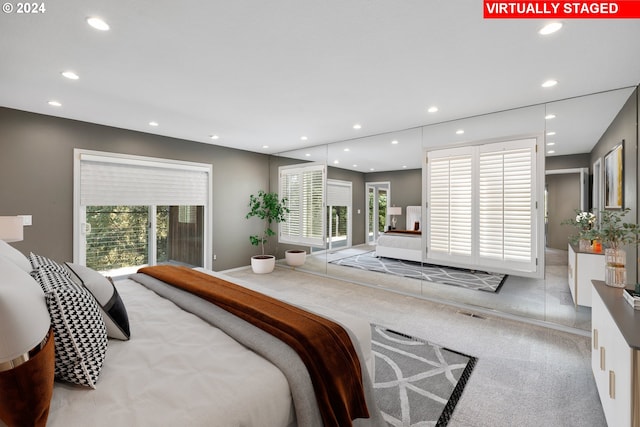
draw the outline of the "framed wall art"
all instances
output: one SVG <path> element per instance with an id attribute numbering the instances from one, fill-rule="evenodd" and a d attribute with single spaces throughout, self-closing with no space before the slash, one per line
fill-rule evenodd
<path id="1" fill-rule="evenodd" d="M 623 209 L 624 181 L 624 155 L 623 150 L 624 144 L 624 140 L 604 156 L 604 199 L 605 209 Z"/>

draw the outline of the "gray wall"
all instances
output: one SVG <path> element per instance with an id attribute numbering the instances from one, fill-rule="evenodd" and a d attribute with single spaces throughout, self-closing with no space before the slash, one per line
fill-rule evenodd
<path id="1" fill-rule="evenodd" d="M 33 225 L 25 228 L 25 240 L 12 244 L 27 255 L 31 251 L 62 261 L 71 261 L 73 252 L 73 149 L 78 148 L 207 163 L 213 164 L 213 252 L 218 258 L 213 263 L 214 270 L 222 270 L 249 264 L 249 259 L 256 249 L 250 245 L 248 235 L 260 232 L 260 223 L 244 219 L 247 210 L 249 194 L 269 188 L 269 156 L 206 144 L 182 140 L 8 109 L 0 107 L 0 215 L 33 214 Z"/>
<path id="2" fill-rule="evenodd" d="M 630 212 L 624 217 L 624 222 L 638 223 L 638 188 L 637 184 L 638 174 L 638 115 L 638 89 L 636 89 L 591 152 L 590 165 L 600 158 L 604 166 L 604 156 L 615 146 L 624 140 L 624 175 L 623 179 L 624 191 L 623 199 L 624 207 L 630 208 Z M 637 247 L 627 247 L 627 282 L 634 283 L 638 281 L 637 270 Z"/>
<path id="3" fill-rule="evenodd" d="M 406 206 L 422 206 L 422 169 L 413 169 L 411 170 L 404 170 L 384 172 L 377 172 L 367 173 L 365 176 L 365 182 L 390 182 L 391 206 L 398 206 L 402 207 L 402 215 L 398 216 L 397 227 L 404 230 L 406 223 Z"/>

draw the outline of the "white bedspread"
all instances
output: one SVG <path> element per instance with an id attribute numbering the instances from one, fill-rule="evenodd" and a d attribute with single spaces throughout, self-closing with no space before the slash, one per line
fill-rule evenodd
<path id="1" fill-rule="evenodd" d="M 293 422 L 294 416 L 289 388 L 283 373 L 270 363 L 202 320 L 186 312 L 137 283 L 130 280 L 115 282 L 127 309 L 131 327 L 131 340 L 126 342 L 110 340 L 104 367 L 95 390 L 56 383 L 52 400 L 48 426 L 230 426 L 287 426 Z M 246 375 L 234 376 L 234 372 L 241 372 Z"/>

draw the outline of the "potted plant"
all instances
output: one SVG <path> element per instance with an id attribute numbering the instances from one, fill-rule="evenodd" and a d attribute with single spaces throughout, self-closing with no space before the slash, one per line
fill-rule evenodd
<path id="1" fill-rule="evenodd" d="M 575 226 L 578 229 L 577 234 L 571 235 L 569 238 L 570 242 L 574 244 L 578 243 L 580 251 L 587 251 L 591 249 L 591 241 L 596 238 L 594 226 L 596 222 L 596 216 L 592 213 L 575 209 L 576 214 L 575 219 L 571 218 L 561 222 L 562 226 L 566 224 Z"/>
<path id="2" fill-rule="evenodd" d="M 637 224 L 623 222 L 622 219 L 631 209 L 628 208 L 616 211 L 608 210 L 600 212 L 600 224 L 595 234 L 602 242 L 605 247 L 605 283 L 610 286 L 617 287 L 624 287 L 626 284 L 626 252 L 623 248 L 625 245 L 638 243 L 640 228 Z"/>
<path id="3" fill-rule="evenodd" d="M 250 197 L 249 206 L 250 210 L 246 215 L 246 219 L 256 217 L 264 222 L 264 230 L 261 235 L 252 235 L 249 237 L 252 245 L 257 246 L 261 246 L 261 255 L 256 255 L 251 258 L 251 264 L 254 272 L 259 274 L 272 272 L 275 266 L 275 255 L 265 254 L 265 245 L 268 245 L 271 239 L 276 233 L 272 228 L 274 224 L 285 222 L 287 213 L 289 213 L 289 209 L 285 207 L 286 202 L 286 198 L 279 199 L 278 194 L 274 192 L 267 192 L 260 190 L 257 196 L 252 194 Z"/>
<path id="4" fill-rule="evenodd" d="M 288 265 L 294 268 L 303 265 L 306 259 L 306 251 L 299 249 L 291 249 L 285 251 L 285 260 Z"/>

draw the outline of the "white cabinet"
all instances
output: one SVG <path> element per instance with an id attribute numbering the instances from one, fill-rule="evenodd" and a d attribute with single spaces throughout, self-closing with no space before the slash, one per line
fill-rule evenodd
<path id="1" fill-rule="evenodd" d="M 632 400 L 632 396 L 638 396 L 638 384 L 640 377 L 638 362 L 639 353 L 637 347 L 633 347 L 637 342 L 638 335 L 637 331 L 640 326 L 640 316 L 636 320 L 636 311 L 623 300 L 622 290 L 608 287 L 602 282 L 595 283 L 592 292 L 592 369 L 608 426 L 624 427 L 629 426 L 640 426 L 640 416 L 633 414 L 640 409 L 639 405 Z"/>
<path id="2" fill-rule="evenodd" d="M 568 249 L 568 281 L 573 301 L 575 305 L 591 307 L 592 304 L 591 299 L 591 280 L 605 280 L 605 264 L 604 255 L 601 253 L 583 252 L 578 250 L 573 245 L 569 244 Z"/>

